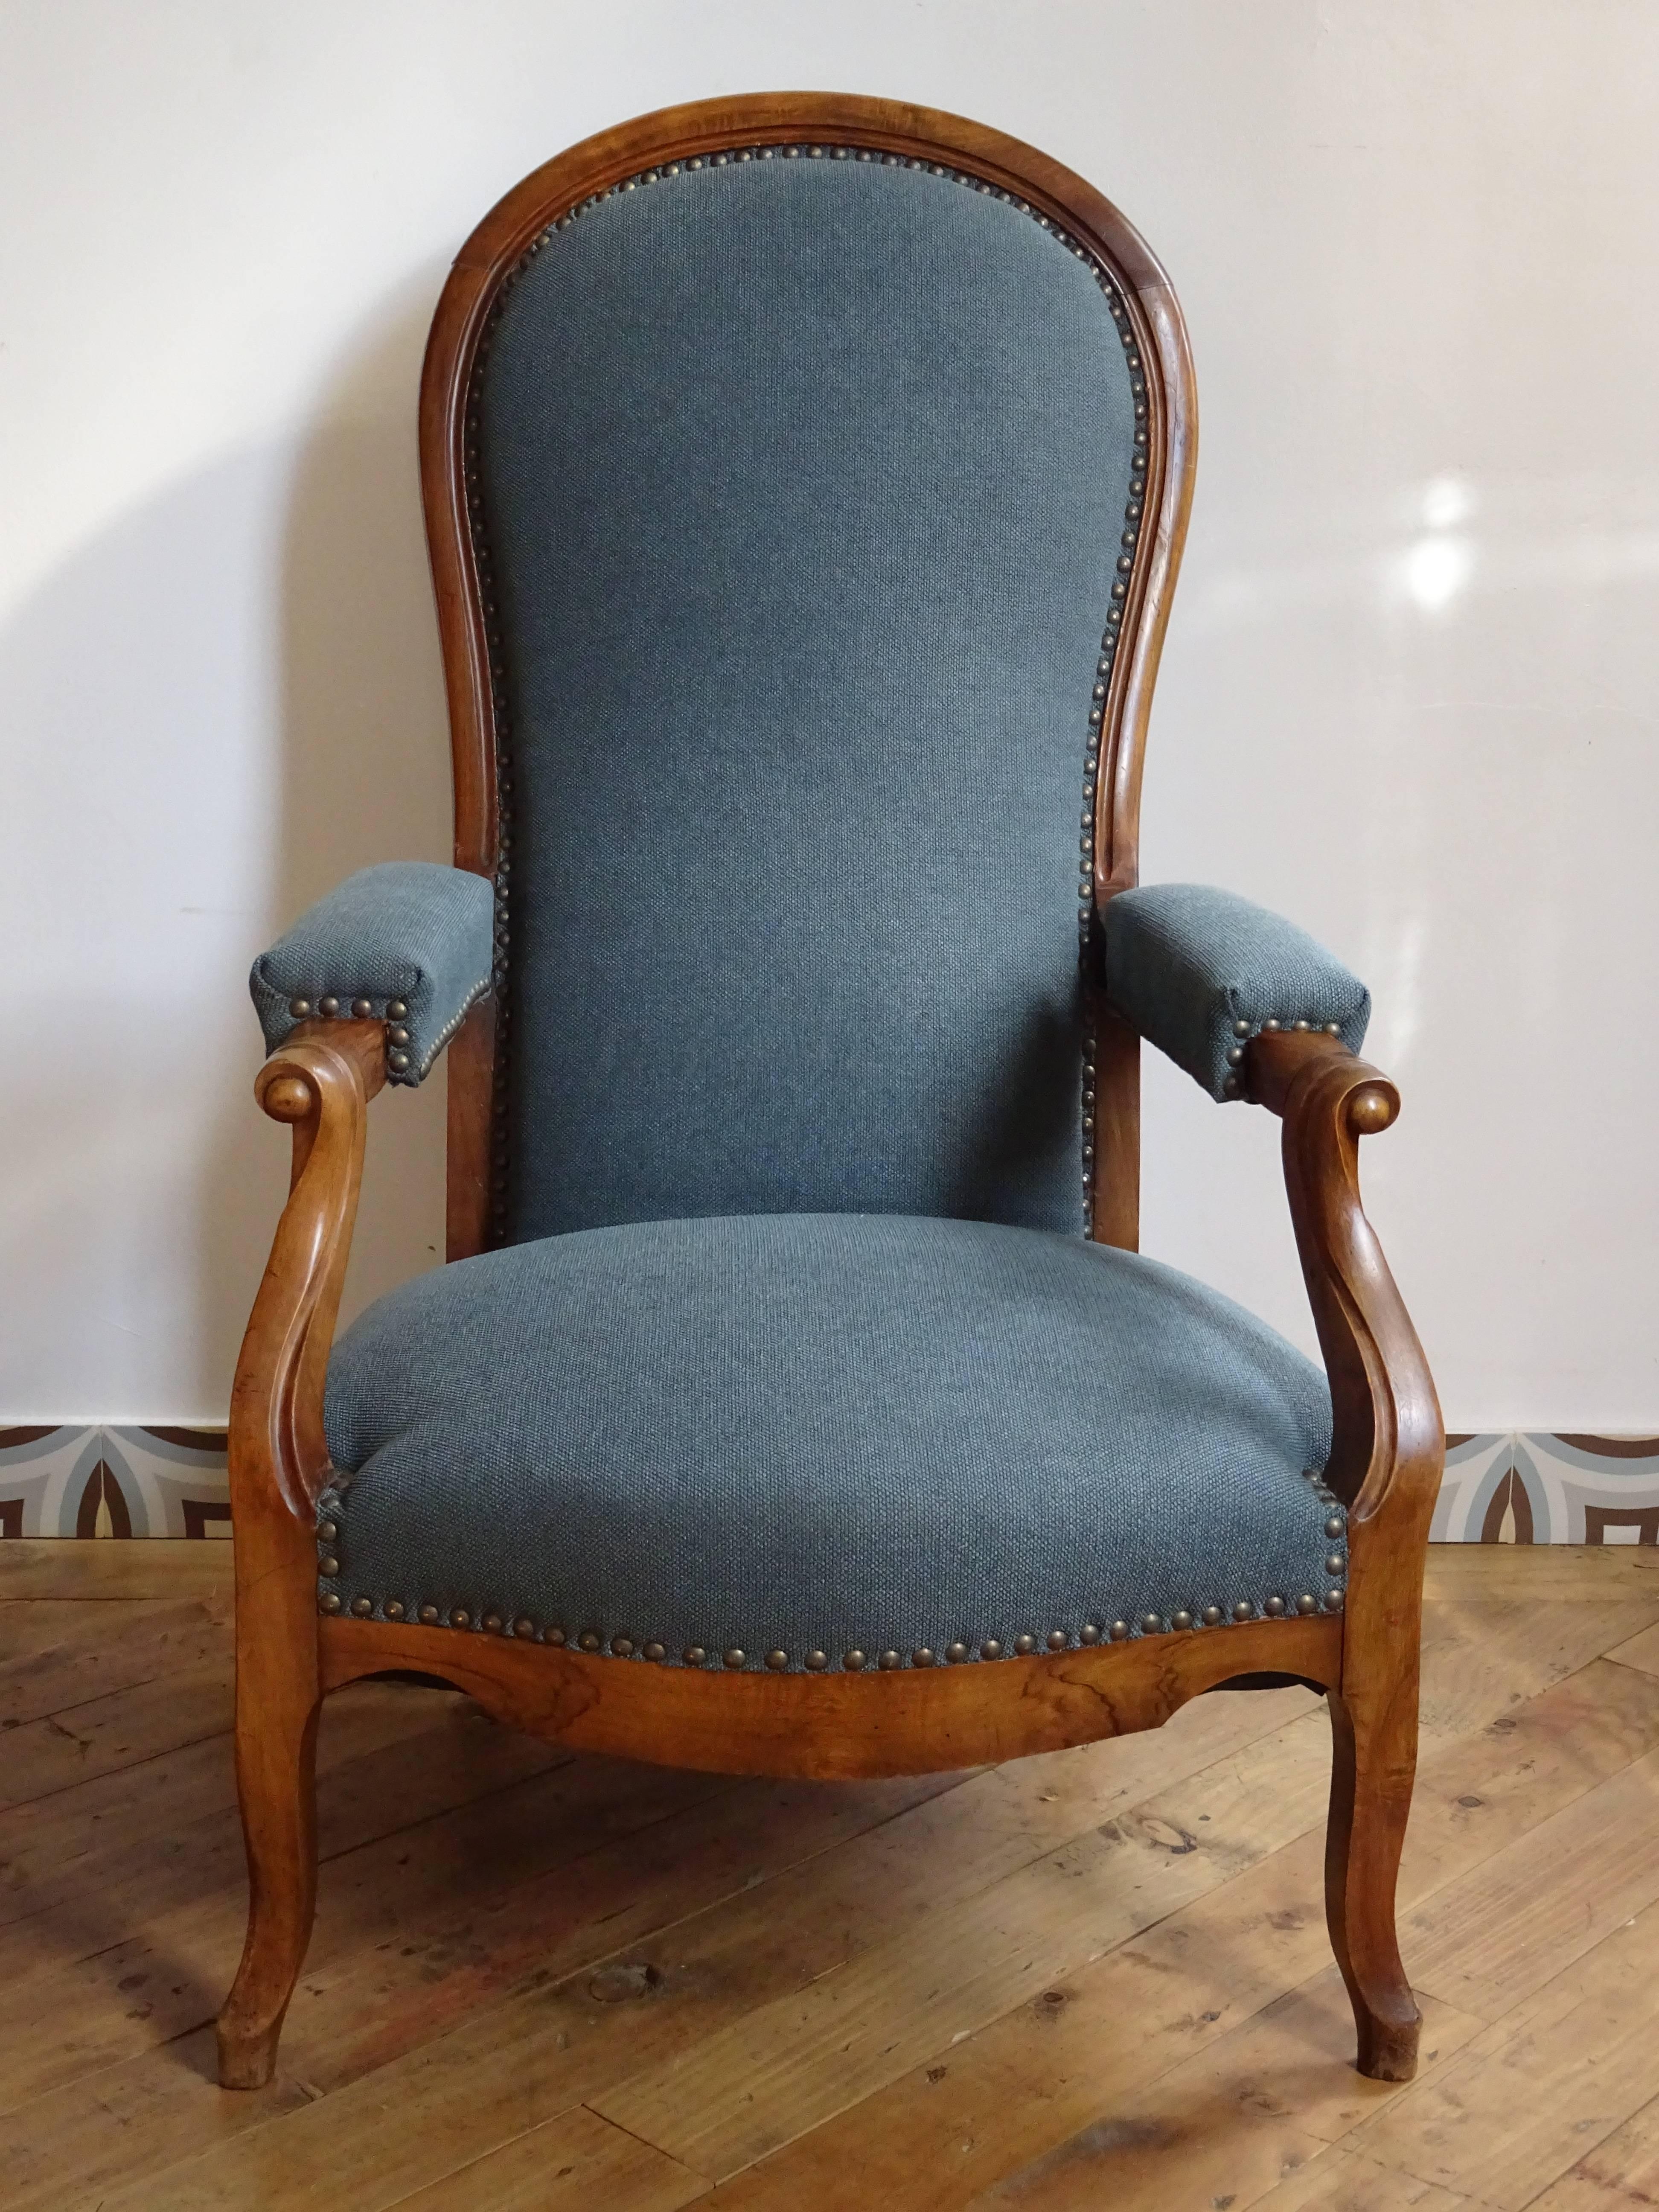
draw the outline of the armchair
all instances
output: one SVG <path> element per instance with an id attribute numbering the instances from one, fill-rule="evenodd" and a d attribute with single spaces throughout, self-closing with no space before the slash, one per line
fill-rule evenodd
<path id="1" fill-rule="evenodd" d="M 1146 722 L 1192 492 L 1196 415 L 1185 331 L 1168 279 L 1127 221 L 1084 181 L 1028 147 L 960 118 L 872 100 L 799 94 L 663 111 L 585 143 L 516 186 L 462 248 L 436 311 L 421 393 L 422 469 L 454 744 L 456 866 L 370 869 L 312 911 L 255 964 L 264 1110 L 294 1127 L 294 1179 L 235 1375 L 229 1443 L 238 1591 L 236 1754 L 252 1892 L 246 1949 L 218 2027 L 226 2086 L 266 2081 L 313 1914 L 313 1732 L 327 1691 L 386 1669 L 445 1677 L 506 1721 L 582 1747 L 720 1771 L 836 1778 L 921 1771 L 1010 1758 L 1160 1724 L 1190 1696 L 1239 1680 L 1301 1678 L 1326 1692 L 1334 1734 L 1326 1903 L 1368 2075 L 1409 2078 L 1419 2023 L 1395 1943 L 1393 1891 L 1414 1773 L 1420 1579 L 1443 1441 L 1426 1364 L 1358 1199 L 1357 1141 L 1395 1119 L 1398 1093 L 1361 1059 L 1366 990 L 1302 932 L 1219 891 L 1135 885 Z M 1228 1300 L 1137 1252 L 1140 1038 L 1148 1037 L 1219 1099 L 1255 1102 L 1282 1119 L 1285 1175 L 1325 1373 Z M 385 1297 L 332 1341 L 373 1096 L 425 1076 L 448 1043 L 448 1264 Z"/>

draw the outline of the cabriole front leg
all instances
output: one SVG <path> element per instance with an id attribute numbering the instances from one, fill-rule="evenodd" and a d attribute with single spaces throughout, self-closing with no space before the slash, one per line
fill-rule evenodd
<path id="1" fill-rule="evenodd" d="M 240 1966 L 217 2023 L 219 2079 L 225 2088 L 259 2087 L 271 2079 L 280 2032 L 311 1936 L 316 1893 L 315 1743 L 321 1692 L 317 1677 L 314 1563 L 301 1559 L 299 1572 L 267 1579 L 256 1599 L 240 1596 L 235 1723 L 235 1765 L 249 1875 L 249 1921 Z M 292 1663 L 271 1666 L 270 1656 L 281 1653 Z"/>
<path id="2" fill-rule="evenodd" d="M 1397 1877 L 1413 1790 L 1416 1698 L 1414 1677 L 1381 1714 L 1369 1697 L 1348 1703 L 1334 1689 L 1328 1696 L 1334 1753 L 1326 1858 L 1327 1914 L 1332 1945 L 1352 2003 L 1358 2034 L 1357 2069 L 1370 2078 L 1398 2083 L 1412 2080 L 1416 2069 L 1421 2018 L 1401 1959 L 1395 1922 Z"/>

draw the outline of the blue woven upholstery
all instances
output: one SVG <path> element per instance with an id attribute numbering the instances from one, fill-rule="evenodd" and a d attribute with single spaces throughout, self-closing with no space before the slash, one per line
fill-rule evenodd
<path id="1" fill-rule="evenodd" d="M 389 1003 L 402 1003 L 407 1011 L 397 1020 L 409 1033 L 408 1046 L 388 1054 L 389 1080 L 418 1085 L 473 1001 L 489 988 L 491 979 L 493 894 L 486 880 L 465 872 L 425 862 L 394 862 L 361 870 L 313 906 L 253 965 L 249 985 L 269 1052 L 276 1048 L 301 1018 L 291 1010 L 298 1000 L 315 1013 L 325 997 L 337 1000 L 341 1015 L 365 999 L 374 1017 L 385 1018 Z"/>
<path id="2" fill-rule="evenodd" d="M 1333 1029 L 1351 1050 L 1358 1051 L 1368 1024 L 1371 1000 L 1365 986 L 1305 932 L 1237 896 L 1199 885 L 1170 884 L 1139 888 L 1112 898 L 1104 913 L 1106 990 L 1113 1007 L 1218 1099 L 1224 1098 L 1234 1065 L 1228 1057 L 1267 1023 Z"/>
<path id="3" fill-rule="evenodd" d="M 1132 478 L 1135 397 L 1123 343 L 1092 267 L 1020 209 L 944 175 L 828 154 L 688 167 L 617 193 L 549 234 L 506 295 L 475 392 L 478 512 L 500 654 L 512 833 L 506 1235 L 512 1238 L 668 1216 L 825 1210 L 971 1217 L 1064 1231 L 1081 1228 L 1076 891 L 1085 756 Z"/>
<path id="4" fill-rule="evenodd" d="M 1124 1623 L 1307 1596 L 1319 1603 L 1343 1582 L 1342 1516 L 1313 1478 L 1328 1454 L 1330 1408 L 1324 1377 L 1266 1327 L 1214 1292 L 1157 1263 L 1074 1237 L 925 1218 L 783 1215 L 641 1224 L 530 1243 L 418 1277 L 370 1308 L 337 1344 L 329 1376 L 326 1429 L 341 1485 L 323 1504 L 337 1530 L 324 1595 L 388 1617 L 526 1618 L 566 1638 L 661 1643 L 672 1664 L 690 1646 L 800 1668 L 811 1652 L 948 1650 Z"/>

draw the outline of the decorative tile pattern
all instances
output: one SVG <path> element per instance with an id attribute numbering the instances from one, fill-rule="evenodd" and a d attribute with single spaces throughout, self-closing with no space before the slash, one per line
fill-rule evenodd
<path id="1" fill-rule="evenodd" d="M 225 1431 L 179 1426 L 37 1426 L 0 1427 L 0 1537 L 228 1538 L 230 1532 Z M 1659 1437 L 1621 1437 L 1573 1433 L 1490 1432 L 1449 1437 L 1446 1473 L 1431 1534 L 1437 1542 L 1659 1545 Z"/>
<path id="2" fill-rule="evenodd" d="M 1493 1432 L 1449 1438 L 1446 1474 L 1431 1529 L 1432 1540 L 1572 1544 L 1659 1543 L 1659 1437 L 1632 1438 L 1571 1433 Z"/>
<path id="3" fill-rule="evenodd" d="M 224 1430 L 163 1426 L 55 1426 L 0 1427 L 0 1537 L 228 1537 L 230 1529 Z"/>
<path id="4" fill-rule="evenodd" d="M 179 1427 L 108 1427 L 102 1431 L 105 1461 L 131 1503 L 133 1534 L 177 1538 L 228 1537 L 230 1534 L 226 1431 Z"/>
<path id="5" fill-rule="evenodd" d="M 76 1535 L 83 1502 L 89 1498 L 94 1520 L 102 1495 L 101 1431 L 97 1428 L 46 1425 L 0 1427 L 0 1537 Z"/>

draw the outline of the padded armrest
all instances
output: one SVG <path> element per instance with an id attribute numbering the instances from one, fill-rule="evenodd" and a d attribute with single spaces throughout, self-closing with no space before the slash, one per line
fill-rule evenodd
<path id="1" fill-rule="evenodd" d="M 307 910 L 253 965 L 249 985 L 269 1052 L 276 1048 L 299 1021 L 320 1016 L 363 1014 L 388 1020 L 407 1033 L 407 1043 L 389 1040 L 388 1080 L 416 1085 L 491 981 L 494 897 L 489 882 L 469 872 L 427 862 L 391 862 L 359 871 Z"/>
<path id="2" fill-rule="evenodd" d="M 1364 1040 L 1371 1005 L 1366 987 L 1304 931 L 1241 897 L 1202 885 L 1171 884 L 1130 890 L 1110 899 L 1103 910 L 1106 994 L 1111 1008 L 1218 1099 L 1239 1095 L 1236 1069 L 1249 1038 L 1267 1028 L 1326 1030 L 1356 1052 Z"/>

